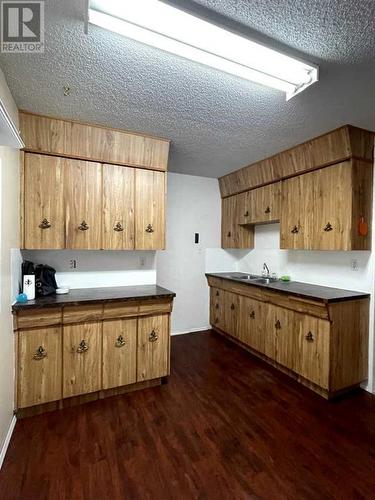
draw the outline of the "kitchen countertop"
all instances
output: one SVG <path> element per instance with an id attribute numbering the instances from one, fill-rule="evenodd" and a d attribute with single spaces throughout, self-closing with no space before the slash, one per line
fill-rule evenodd
<path id="1" fill-rule="evenodd" d="M 12 307 L 13 312 L 38 308 L 44 308 L 69 305 L 80 305 L 85 303 L 102 302 L 111 302 L 121 300 L 127 301 L 138 300 L 145 300 L 169 298 L 173 298 L 177 295 L 173 292 L 157 285 L 142 285 L 138 286 L 110 287 L 79 289 L 71 289 L 68 294 L 56 295 L 57 294 L 37 298 L 26 303 L 15 303 Z"/>
<path id="2" fill-rule="evenodd" d="M 229 272 L 227 273 L 206 273 L 206 276 L 210 276 L 240 283 L 249 286 L 254 286 L 269 289 L 274 291 L 309 299 L 330 303 L 356 299 L 362 299 L 370 297 L 369 293 L 360 292 L 309 284 L 295 281 L 286 282 L 278 281 L 267 284 L 244 281 L 241 277 L 249 274 L 250 273 Z"/>

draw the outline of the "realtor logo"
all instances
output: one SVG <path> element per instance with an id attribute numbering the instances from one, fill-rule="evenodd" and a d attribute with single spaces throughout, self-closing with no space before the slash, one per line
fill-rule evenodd
<path id="1" fill-rule="evenodd" d="M 32 0 L 28 1 L 1 1 L 1 52 L 6 53 L 40 53 L 44 52 L 44 1 L 39 1 Z"/>

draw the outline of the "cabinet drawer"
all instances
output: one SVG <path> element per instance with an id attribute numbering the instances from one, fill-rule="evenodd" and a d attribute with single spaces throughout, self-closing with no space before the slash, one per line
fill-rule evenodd
<path id="1" fill-rule="evenodd" d="M 16 320 L 17 328 L 22 329 L 36 327 L 40 327 L 60 324 L 62 319 L 62 308 L 42 308 L 40 309 L 35 309 L 28 311 L 22 311 L 18 312 Z"/>
<path id="2" fill-rule="evenodd" d="M 62 327 L 58 326 L 33 330 L 19 331 L 18 336 L 18 379 L 17 402 L 19 408 L 23 408 L 34 405 L 41 404 L 61 399 L 62 395 Z"/>
<path id="3" fill-rule="evenodd" d="M 269 291 L 264 291 L 263 296 L 263 300 L 270 303 L 278 306 L 287 308 L 300 313 L 304 313 L 324 319 L 329 319 L 328 311 L 324 303 L 308 299 L 290 296 L 286 294 L 281 294 Z"/>
<path id="4" fill-rule="evenodd" d="M 91 304 L 93 305 L 71 306 L 65 307 L 63 311 L 63 323 L 66 324 L 83 322 L 90 321 L 97 321 L 102 319 L 103 315 L 103 306 L 101 305 Z"/>
<path id="5" fill-rule="evenodd" d="M 139 311 L 140 315 L 153 314 L 166 313 L 170 313 L 172 310 L 172 301 L 169 299 L 165 300 L 153 300 L 141 303 L 139 307 Z"/>
<path id="6" fill-rule="evenodd" d="M 139 303 L 130 301 L 120 301 L 116 302 L 110 303 L 104 305 L 103 318 L 106 319 L 134 316 L 138 315 L 139 309 Z"/>

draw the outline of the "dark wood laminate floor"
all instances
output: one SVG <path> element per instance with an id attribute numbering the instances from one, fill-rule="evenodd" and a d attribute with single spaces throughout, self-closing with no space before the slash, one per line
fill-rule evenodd
<path id="1" fill-rule="evenodd" d="M 23 499 L 84 500 L 119 499 L 278 499 L 375 499 L 375 399 L 362 391 L 336 403 L 329 403 L 215 334 L 203 333 L 174 337 L 172 343 L 172 374 L 168 385 L 18 421 L 0 477 L 0 500 Z"/>

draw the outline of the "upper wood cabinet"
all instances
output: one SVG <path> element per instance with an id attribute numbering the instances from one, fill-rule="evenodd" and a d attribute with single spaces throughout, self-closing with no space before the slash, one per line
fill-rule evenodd
<path id="1" fill-rule="evenodd" d="M 240 214 L 244 214 L 246 211 L 246 200 L 242 195 L 225 198 L 222 201 L 222 248 L 253 248 L 254 244 L 254 229 L 251 227 L 243 226 L 239 225 L 241 220 L 242 220 Z"/>
<path id="2" fill-rule="evenodd" d="M 144 250 L 165 249 L 165 209 L 166 181 L 165 174 L 159 172 L 137 169 L 135 173 L 135 204 L 136 208 L 135 227 L 135 245 L 136 249 Z"/>
<path id="3" fill-rule="evenodd" d="M 102 166 L 98 163 L 73 160 L 65 160 L 64 173 L 64 190 L 65 196 L 64 200 L 66 223 L 66 247 L 80 249 L 101 249 L 101 219 L 102 213 L 101 209 L 102 197 Z"/>
<path id="4" fill-rule="evenodd" d="M 26 153 L 24 161 L 24 172 L 21 182 L 23 206 L 21 210 L 23 214 L 21 232 L 23 239 L 22 247 L 29 249 L 62 249 L 151 250 L 163 249 L 165 245 L 165 218 L 166 174 L 162 172 L 78 160 Z"/>
<path id="5" fill-rule="evenodd" d="M 63 186 L 63 170 L 64 160 L 60 158 L 41 155 L 25 154 L 25 160 L 23 184 L 24 212 L 24 220 L 25 232 L 24 237 L 25 243 L 25 247 L 29 249 L 60 249 L 65 247 L 65 224 Z"/>
<path id="6" fill-rule="evenodd" d="M 153 169 L 163 171 L 167 170 L 170 141 L 168 140 L 111 128 L 37 115 L 22 111 L 19 115 L 21 135 L 25 144 L 26 151 L 55 155 L 107 163 Z"/>
<path id="7" fill-rule="evenodd" d="M 354 160 L 328 167 L 284 181 L 282 185 L 281 248 L 290 249 L 333 250 L 369 250 L 371 246 L 372 179 L 372 165 Z M 367 222 L 368 232 L 365 236 L 360 234 L 359 226 L 361 221 Z"/>
<path id="8" fill-rule="evenodd" d="M 103 240 L 102 248 L 108 250 L 114 250 L 135 249 L 135 243 L 134 236 L 135 226 L 134 218 L 135 216 L 135 169 L 120 166 L 110 165 L 103 165 Z"/>
<path id="9" fill-rule="evenodd" d="M 251 201 L 250 214 L 249 222 L 255 224 L 274 222 L 280 220 L 280 209 L 281 187 L 280 183 L 274 183 L 253 190 L 249 192 Z"/>

